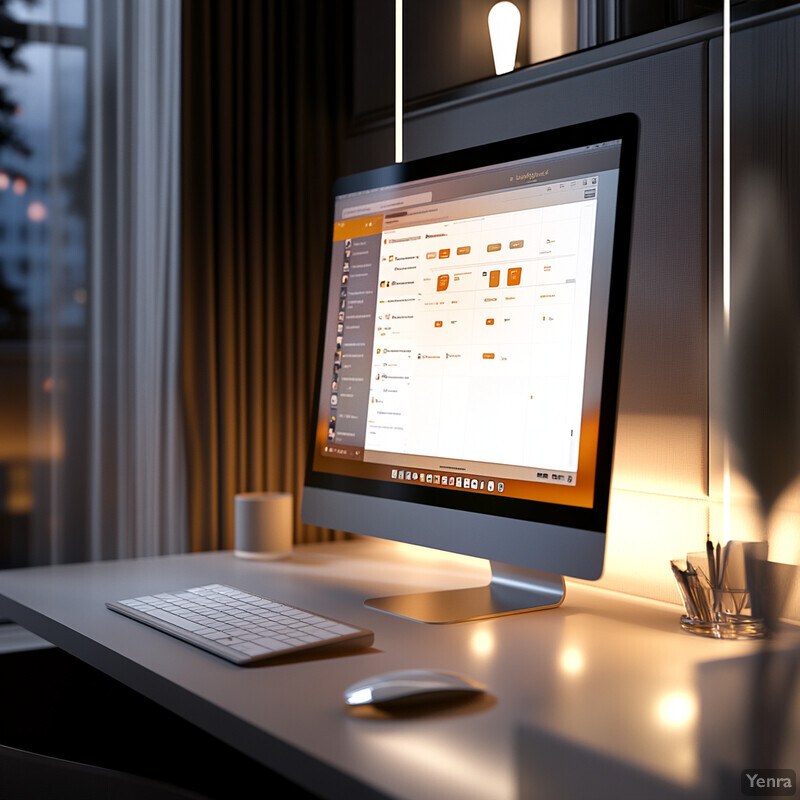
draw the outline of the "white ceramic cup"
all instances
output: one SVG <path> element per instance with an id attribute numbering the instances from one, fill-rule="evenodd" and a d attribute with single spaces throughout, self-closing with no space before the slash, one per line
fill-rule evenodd
<path id="1" fill-rule="evenodd" d="M 293 494 L 286 493 L 254 492 L 237 494 L 235 498 L 235 555 L 242 558 L 268 560 L 273 560 L 287 557 L 292 550 L 293 538 Z"/>

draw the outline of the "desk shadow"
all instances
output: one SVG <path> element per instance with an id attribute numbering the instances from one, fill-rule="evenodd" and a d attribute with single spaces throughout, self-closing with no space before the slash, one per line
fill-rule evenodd
<path id="1" fill-rule="evenodd" d="M 314 650 L 295 653 L 273 658 L 263 662 L 239 665 L 247 669 L 261 669 L 290 664 L 321 661 L 346 657 L 371 655 L 385 652 L 373 647 L 362 649 L 348 649 Z"/>
<path id="2" fill-rule="evenodd" d="M 626 607 L 623 602 L 612 609 L 604 608 L 600 611 L 588 604 L 577 603 L 569 608 L 569 615 L 599 618 L 650 630 L 683 636 L 692 634 L 682 630 L 680 626 L 680 616 L 682 612 L 680 607 L 676 606 L 674 616 L 667 609 L 657 615 L 653 614 L 641 614 L 638 609 L 635 602 Z"/>
<path id="3" fill-rule="evenodd" d="M 303 566 L 320 566 L 331 567 L 337 565 L 338 561 L 327 554 L 309 554 L 293 552 L 286 557 L 280 560 L 282 564 L 293 564 Z"/>
<path id="4" fill-rule="evenodd" d="M 345 706 L 348 715 L 354 718 L 375 721 L 390 721 L 419 719 L 425 717 L 446 717 L 450 718 L 470 715 L 488 710 L 496 705 L 496 699 L 493 695 L 485 694 L 441 700 L 437 700 L 433 702 L 417 701 L 401 705 L 395 704 L 384 706 L 377 705 L 351 706 Z"/>

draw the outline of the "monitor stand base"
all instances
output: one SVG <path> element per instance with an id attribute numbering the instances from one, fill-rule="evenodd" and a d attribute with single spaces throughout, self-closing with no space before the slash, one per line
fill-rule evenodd
<path id="1" fill-rule="evenodd" d="M 444 590 L 369 599 L 364 602 L 366 606 L 388 613 L 427 623 L 440 624 L 469 621 L 497 616 L 554 608 L 562 604 L 565 594 L 565 584 L 562 576 L 527 568 L 523 568 L 497 562 L 491 562 L 492 578 L 488 585 L 454 590 Z"/>

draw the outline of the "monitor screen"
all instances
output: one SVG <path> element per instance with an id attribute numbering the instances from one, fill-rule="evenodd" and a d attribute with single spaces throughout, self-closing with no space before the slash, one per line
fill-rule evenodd
<path id="1" fill-rule="evenodd" d="M 626 115 L 425 159 L 340 179 L 335 186 L 329 263 L 303 516 L 330 526 L 582 577 L 596 577 L 602 565 L 616 408 L 637 129 L 635 117 Z M 564 546 L 575 546 L 572 530 L 595 535 L 594 546 L 573 557 L 562 557 Z M 466 516 L 475 517 L 460 536 L 441 513 L 449 509 L 462 524 Z M 401 524 L 381 522 L 381 514 L 400 515 Z M 561 527 L 561 547 L 546 544 Z M 420 528 L 423 508 L 437 509 Z"/>

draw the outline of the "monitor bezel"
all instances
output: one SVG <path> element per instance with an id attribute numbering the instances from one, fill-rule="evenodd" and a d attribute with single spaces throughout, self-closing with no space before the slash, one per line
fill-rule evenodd
<path id="1" fill-rule="evenodd" d="M 422 506 L 542 525 L 548 528 L 597 533 L 604 536 L 607 525 L 621 364 L 638 141 L 639 121 L 635 114 L 622 114 L 397 164 L 339 178 L 334 185 L 332 197 L 524 159 L 617 139 L 621 140 L 618 189 L 611 266 L 593 501 L 591 508 L 449 490 L 426 484 L 411 484 L 327 473 L 313 470 L 324 352 L 325 320 L 327 315 L 332 242 L 329 235 L 319 339 L 305 481 L 306 490 L 323 490 L 314 493 L 319 502 L 331 502 L 333 493 Z M 388 538 L 489 558 L 497 543 L 470 541 L 454 545 L 449 535 L 438 542 L 434 532 L 421 543 L 416 535 L 392 532 Z M 349 514 L 333 513 L 327 527 L 337 527 Z M 311 513 L 304 497 L 303 516 L 319 520 L 319 513 Z M 355 521 L 342 529 L 364 534 Z M 385 536 L 381 530 L 370 535 Z"/>

